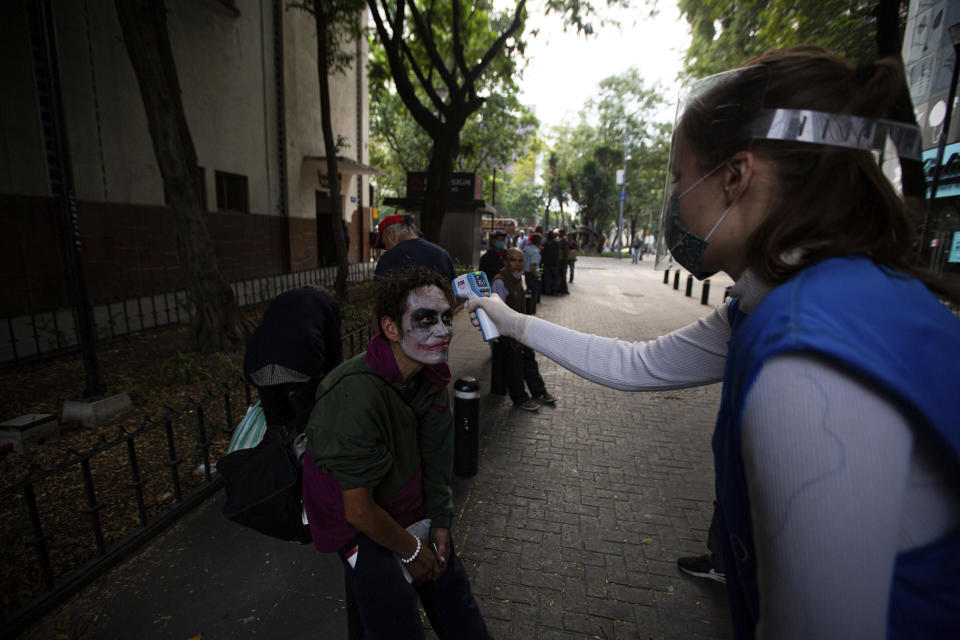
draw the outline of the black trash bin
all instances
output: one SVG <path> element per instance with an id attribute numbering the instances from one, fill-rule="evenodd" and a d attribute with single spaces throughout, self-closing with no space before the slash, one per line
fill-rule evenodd
<path id="1" fill-rule="evenodd" d="M 455 431 L 454 438 L 454 474 L 463 477 L 471 477 L 477 474 L 478 468 L 479 446 L 479 394 L 480 385 L 474 377 L 466 376 L 455 381 L 454 416 Z"/>

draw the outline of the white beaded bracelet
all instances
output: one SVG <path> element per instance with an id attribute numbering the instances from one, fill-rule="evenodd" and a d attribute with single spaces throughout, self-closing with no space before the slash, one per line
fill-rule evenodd
<path id="1" fill-rule="evenodd" d="M 417 544 L 415 552 L 408 558 L 400 558 L 400 561 L 404 564 L 409 564 L 415 561 L 419 555 L 421 550 L 422 544 L 420 538 L 414 536 Z"/>

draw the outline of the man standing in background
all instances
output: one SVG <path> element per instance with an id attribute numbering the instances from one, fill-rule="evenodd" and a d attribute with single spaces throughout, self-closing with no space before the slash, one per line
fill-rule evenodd
<path id="1" fill-rule="evenodd" d="M 396 214 L 384 218 L 379 225 L 375 248 L 387 250 L 379 257 L 374 275 L 382 277 L 394 269 L 410 266 L 422 266 L 436 270 L 450 282 L 457 276 L 452 259 L 447 251 L 441 247 L 417 236 L 413 215 L 400 215 Z"/>
<path id="2" fill-rule="evenodd" d="M 509 337 L 501 336 L 495 343 L 494 349 L 501 353 L 500 359 L 503 364 L 503 372 L 513 406 L 522 410 L 534 412 L 539 411 L 539 405 L 535 400 L 544 404 L 555 405 L 556 399 L 546 391 L 543 379 L 540 374 L 533 350 Z M 508 306 L 520 313 L 525 313 L 524 304 L 524 291 L 522 278 L 524 261 L 523 251 L 512 247 L 506 254 L 505 266 L 494 278 L 491 286 L 494 293 L 500 296 Z"/>
<path id="3" fill-rule="evenodd" d="M 503 268 L 506 249 L 506 233 L 500 229 L 490 234 L 490 242 L 488 250 L 481 257 L 479 263 L 479 270 L 485 273 L 489 282 L 491 282 L 498 272 Z"/>
<path id="4" fill-rule="evenodd" d="M 537 233 L 531 235 L 527 244 L 523 251 L 524 258 L 523 271 L 527 290 L 530 291 L 534 301 L 539 304 L 540 292 L 540 280 L 541 248 L 542 236 Z"/>

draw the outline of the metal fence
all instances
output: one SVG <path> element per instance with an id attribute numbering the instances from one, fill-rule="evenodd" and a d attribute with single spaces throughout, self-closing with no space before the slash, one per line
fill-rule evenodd
<path id="1" fill-rule="evenodd" d="M 214 472 L 215 460 L 226 451 L 235 422 L 238 399 L 250 404 L 251 388 L 240 381 L 207 393 L 200 401 L 187 401 L 182 409 L 169 409 L 158 419 L 146 419 L 133 431 L 120 426 L 112 439 L 102 435 L 87 451 L 68 450 L 60 462 L 47 470 L 33 465 L 19 481 L 0 490 L 5 542 L 0 552 L 4 577 L 2 636 L 10 638 L 161 531 L 220 487 L 223 481 Z"/>
<path id="2" fill-rule="evenodd" d="M 158 419 L 145 418 L 137 429 L 118 427 L 113 438 L 102 436 L 86 451 L 69 450 L 57 464 L 48 469 L 5 460 L 7 474 L 22 474 L 22 479 L 0 490 L 1 532 L 6 542 L 0 549 L 0 575 L 5 588 L 0 594 L 0 637 L 12 637 L 162 531 L 222 486 L 222 478 L 216 474 L 216 460 L 226 452 L 233 429 L 253 399 L 251 387 L 240 379 L 232 384 L 222 384 L 197 401 L 188 400 L 181 409 L 169 409 Z M 372 336 L 373 326 L 369 322 L 345 333 L 341 336 L 344 360 L 363 351 Z"/>
<path id="3" fill-rule="evenodd" d="M 0 319 L 0 367 L 76 351 L 80 347 L 74 308 L 62 308 L 53 310 L 35 311 Z M 127 298 L 119 298 L 96 303 L 91 311 L 97 340 L 107 340 L 181 324 L 190 321 L 192 310 L 186 291 L 180 290 Z M 241 308 L 248 308 L 264 302 L 287 290 L 305 286 L 333 287 L 336 276 L 336 267 L 322 268 L 246 279 L 233 282 L 231 286 Z M 373 278 L 375 263 L 365 262 L 348 265 L 348 282 L 358 283 Z"/>

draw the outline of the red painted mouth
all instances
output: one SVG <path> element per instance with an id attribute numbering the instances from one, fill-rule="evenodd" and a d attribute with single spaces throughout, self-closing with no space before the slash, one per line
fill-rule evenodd
<path id="1" fill-rule="evenodd" d="M 449 342 L 445 342 L 432 345 L 420 345 L 420 349 L 426 351 L 447 351 L 449 348 Z"/>

